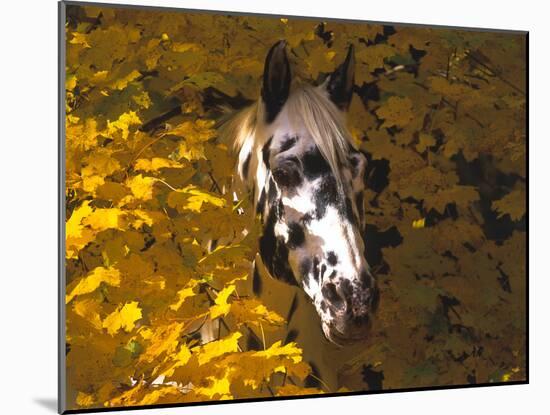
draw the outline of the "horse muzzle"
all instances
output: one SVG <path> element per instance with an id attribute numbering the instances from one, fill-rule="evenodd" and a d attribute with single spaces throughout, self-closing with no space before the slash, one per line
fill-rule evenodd
<path id="1" fill-rule="evenodd" d="M 355 292 L 350 292 L 347 297 L 341 297 L 336 301 L 329 301 L 328 307 L 329 309 L 328 318 L 324 319 L 322 328 L 328 340 L 334 343 L 342 346 L 362 341 L 368 338 L 371 332 L 373 317 L 378 306 L 379 296 L 379 289 L 374 285 L 369 288 L 357 293 Z M 333 300 L 334 292 L 331 297 Z"/>

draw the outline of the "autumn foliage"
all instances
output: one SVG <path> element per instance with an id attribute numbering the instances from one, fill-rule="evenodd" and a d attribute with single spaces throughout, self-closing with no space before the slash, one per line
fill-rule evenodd
<path id="1" fill-rule="evenodd" d="M 318 393 L 327 390 L 303 387 L 311 369 L 303 360 L 300 344 L 281 340 L 252 350 L 243 339 L 252 328 L 264 330 L 285 325 L 284 317 L 266 308 L 258 299 L 238 292 L 248 276 L 256 250 L 257 232 L 247 198 L 235 202 L 230 191 L 235 162 L 227 143 L 217 141 L 216 124 L 228 108 L 240 108 L 258 97 L 265 53 L 275 41 L 286 38 L 296 78 L 317 83 L 341 61 L 350 43 L 355 44 L 357 60 L 355 90 L 348 121 L 357 144 L 369 157 L 367 198 L 367 257 L 380 283 L 381 302 L 372 337 L 341 375 L 350 390 L 367 390 L 376 386 L 354 373 L 383 374 L 383 388 L 395 388 L 521 380 L 525 378 L 526 218 L 525 37 L 515 34 L 287 19 L 68 6 L 66 26 L 66 291 L 67 387 L 69 408 L 138 405 Z M 218 327 L 211 342 L 200 342 L 205 327 Z"/>

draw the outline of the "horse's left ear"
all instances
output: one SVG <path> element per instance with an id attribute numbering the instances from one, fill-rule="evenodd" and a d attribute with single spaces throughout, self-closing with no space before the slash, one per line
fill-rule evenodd
<path id="1" fill-rule="evenodd" d="M 269 51 L 265 61 L 263 79 L 263 84 L 261 94 L 265 106 L 266 114 L 266 122 L 272 122 L 281 110 L 289 96 L 291 80 L 291 75 L 289 62 L 286 53 L 286 42 L 282 40 L 273 45 Z"/>
<path id="2" fill-rule="evenodd" d="M 354 46 L 350 44 L 345 60 L 329 77 L 325 85 L 330 98 L 337 107 L 343 111 L 347 110 L 351 101 L 354 83 L 355 63 Z"/>

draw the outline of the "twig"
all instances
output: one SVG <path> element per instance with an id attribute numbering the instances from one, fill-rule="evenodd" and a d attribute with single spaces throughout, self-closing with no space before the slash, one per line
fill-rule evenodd
<path id="1" fill-rule="evenodd" d="M 263 346 L 264 352 L 266 349 L 266 345 L 265 336 L 262 324 L 261 323 L 260 321 L 259 324 L 262 337 Z"/>
<path id="2" fill-rule="evenodd" d="M 327 392 L 329 392 L 329 394 L 331 390 L 325 382 L 320 378 L 312 374 L 309 374 L 312 378 L 318 381 L 326 388 Z"/>
<path id="3" fill-rule="evenodd" d="M 499 73 L 489 66 L 481 61 L 477 58 L 470 52 L 466 52 L 466 55 L 471 59 L 477 63 L 477 64 L 490 71 L 491 75 L 497 78 L 515 90 L 523 95 L 527 94 L 521 89 L 506 79 L 502 77 Z"/>
<path id="4" fill-rule="evenodd" d="M 103 14 L 101 11 L 96 18 L 92 21 L 90 26 L 86 31 L 85 33 L 88 34 L 92 32 L 94 30 L 101 24 L 101 20 L 103 16 Z"/>
<path id="5" fill-rule="evenodd" d="M 448 56 L 447 65 L 446 74 L 446 78 L 448 81 L 450 73 L 450 68 L 451 60 L 456 54 L 457 50 L 456 46 L 453 52 L 453 53 Z"/>
<path id="6" fill-rule="evenodd" d="M 272 397 L 276 395 L 274 393 L 270 386 L 266 383 L 266 386 Z"/>
<path id="7" fill-rule="evenodd" d="M 405 65 L 398 65 L 391 69 L 386 71 L 383 75 L 388 76 L 392 74 L 403 70 L 406 68 Z"/>
<path id="8" fill-rule="evenodd" d="M 179 190 L 175 188 L 168 183 L 161 179 L 157 178 L 156 177 L 156 181 L 160 182 L 167 186 L 169 188 L 174 191 L 178 191 Z"/>
<path id="9" fill-rule="evenodd" d="M 217 318 L 227 331 L 229 334 L 231 331 L 228 325 L 221 316 Z M 205 292 L 211 303 L 215 303 L 214 300 L 207 289 L 206 288 Z M 239 344 L 237 344 L 237 348 L 239 352 L 242 352 L 243 351 Z"/>
<path id="10" fill-rule="evenodd" d="M 216 190 L 221 194 L 223 194 L 223 193 L 217 182 L 213 176 L 211 172 L 208 172 L 208 174 L 210 178 L 215 186 Z"/>
<path id="11" fill-rule="evenodd" d="M 251 336 L 252 336 L 256 339 L 255 340 L 259 342 L 261 340 L 255 332 L 251 329 L 249 325 L 245 323 L 244 325 L 248 330 Z"/>
<path id="12" fill-rule="evenodd" d="M 164 135 L 160 135 L 160 136 L 156 138 L 141 148 L 138 152 L 132 159 L 129 164 L 130 166 L 143 152 L 143 151 L 164 137 Z"/>
<path id="13" fill-rule="evenodd" d="M 431 133 L 435 117 L 437 113 L 442 107 L 445 102 L 445 100 L 443 96 L 442 96 L 436 108 L 432 109 L 432 111 L 430 113 L 430 122 L 428 127 L 426 130 L 427 133 Z"/>

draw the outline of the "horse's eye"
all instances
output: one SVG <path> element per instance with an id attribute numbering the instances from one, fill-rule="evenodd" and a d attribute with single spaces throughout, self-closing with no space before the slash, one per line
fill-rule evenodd
<path id="1" fill-rule="evenodd" d="M 291 188 L 296 187 L 300 185 L 302 181 L 302 176 L 299 169 L 297 164 L 292 160 L 280 162 L 273 170 L 272 173 L 273 177 L 279 186 L 287 188 Z"/>

